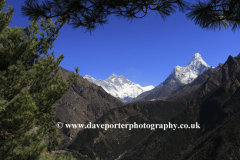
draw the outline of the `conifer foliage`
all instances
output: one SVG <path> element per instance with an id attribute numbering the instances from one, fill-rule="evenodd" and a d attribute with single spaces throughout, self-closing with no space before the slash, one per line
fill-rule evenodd
<path id="1" fill-rule="evenodd" d="M 23 15 L 29 17 L 30 20 L 37 20 L 40 18 L 50 18 L 57 17 L 65 15 L 68 25 L 70 21 L 74 28 L 82 27 L 88 31 L 90 31 L 96 28 L 96 25 L 102 25 L 106 23 L 109 15 L 115 15 L 122 18 L 126 18 L 131 21 L 134 18 L 141 18 L 145 16 L 150 11 L 157 11 L 164 20 L 173 13 L 175 13 L 177 8 L 182 12 L 189 11 L 186 15 L 188 19 L 192 20 L 198 25 L 202 28 L 207 29 L 219 29 L 232 27 L 233 32 L 240 27 L 240 0 L 197 0 L 197 4 L 191 4 L 183 0 L 47 0 L 40 2 L 37 0 L 25 0 L 25 5 L 21 7 Z"/>
<path id="2" fill-rule="evenodd" d="M 71 25 L 75 28 L 81 27 L 85 29 L 90 32 L 95 29 L 97 25 L 102 25 L 107 23 L 109 15 L 115 15 L 121 18 L 126 18 L 131 21 L 134 18 L 142 18 L 147 15 L 148 11 L 152 10 L 158 12 L 163 19 L 164 19 L 171 14 L 176 12 L 177 7 L 183 13 L 188 7 L 188 3 L 183 0 L 46 0 L 40 3 L 38 0 L 25 0 L 25 4 L 22 8 L 22 13 L 24 16 L 28 16 L 30 20 L 37 20 L 40 18 L 52 18 L 62 16 L 64 15 L 67 19 L 68 25 L 71 21 Z"/>
<path id="3" fill-rule="evenodd" d="M 53 43 L 58 35 L 60 29 L 66 22 L 63 17 L 59 17 L 56 22 L 53 23 L 51 19 L 40 19 L 40 25 L 36 22 L 32 21 L 29 27 L 22 28 L 18 27 L 9 27 L 9 22 L 11 21 L 13 10 L 10 5 L 7 12 L 0 11 L 0 158 L 6 160 L 15 160 L 27 159 L 31 160 L 38 159 L 41 153 L 47 150 L 50 151 L 55 149 L 59 142 L 56 128 L 56 124 L 53 120 L 55 116 L 53 104 L 69 89 L 71 85 L 75 83 L 78 77 L 78 68 L 75 68 L 76 74 L 69 76 L 67 80 L 63 80 L 63 78 L 57 75 L 59 65 L 64 57 L 62 54 L 54 61 L 54 53 L 48 54 L 48 49 L 53 47 Z M 2 10 L 6 4 L 6 0 L 0 0 L 0 9 Z M 39 30 L 40 26 L 45 34 Z M 46 58 L 40 58 L 41 54 Z M 38 59 L 38 63 L 34 62 Z M 47 143 L 45 142 L 47 138 Z"/>
<path id="4" fill-rule="evenodd" d="M 232 27 L 232 31 L 234 31 L 240 27 L 240 1 L 238 0 L 206 0 L 204 1 L 200 1 L 199 0 L 197 4 L 190 5 L 192 6 L 188 9 L 192 12 L 187 13 L 187 18 L 193 20 L 194 20 L 195 24 L 199 25 L 201 28 L 208 29 L 215 29 L 219 28 L 220 31 L 223 26 L 226 29 L 230 27 Z"/>

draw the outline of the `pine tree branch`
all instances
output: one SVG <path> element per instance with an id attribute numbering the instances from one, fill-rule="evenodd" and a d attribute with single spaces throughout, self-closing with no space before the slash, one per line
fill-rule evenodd
<path id="1" fill-rule="evenodd" d="M 96 25 L 101 25 L 107 22 L 107 17 L 112 14 L 130 20 L 134 18 L 141 18 L 146 16 L 148 10 L 155 10 L 159 12 L 163 18 L 170 15 L 170 13 L 174 13 L 177 6 L 178 6 L 179 10 L 183 12 L 187 9 L 188 3 L 182 0 L 71 0 L 73 1 L 67 0 L 57 0 L 47 1 L 41 5 L 36 2 L 30 1 L 25 0 L 25 6 L 22 7 L 22 13 L 24 16 L 28 16 L 30 20 L 37 21 L 41 17 L 48 18 L 46 19 L 57 17 L 66 16 L 68 24 L 72 21 L 73 28 L 84 27 L 86 31 L 90 31 L 96 28 Z M 164 4 L 168 3 L 168 5 Z"/>

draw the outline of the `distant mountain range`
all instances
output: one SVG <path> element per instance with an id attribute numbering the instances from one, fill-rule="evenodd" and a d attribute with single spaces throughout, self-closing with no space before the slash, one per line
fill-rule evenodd
<path id="1" fill-rule="evenodd" d="M 205 71 L 209 69 L 213 69 L 215 68 L 210 66 L 202 59 L 201 54 L 197 53 L 193 55 L 193 56 L 187 65 L 187 66 L 183 67 L 179 66 L 176 66 L 166 80 L 153 89 L 149 91 L 145 92 L 141 94 L 133 100 L 131 102 L 141 101 L 146 100 L 165 100 L 171 98 L 175 91 L 181 87 L 191 83 L 200 75 Z M 204 82 L 203 80 L 202 83 Z"/>
<path id="2" fill-rule="evenodd" d="M 120 76 L 112 74 L 108 79 L 104 80 L 97 80 L 89 75 L 83 77 L 90 82 L 102 87 L 106 92 L 121 100 L 125 103 L 148 100 L 165 100 L 170 98 L 174 95 L 175 91 L 184 86 L 191 83 L 200 75 L 205 71 L 209 69 L 211 73 L 208 76 L 212 75 L 218 71 L 219 67 L 214 70 L 215 67 L 210 66 L 204 61 L 199 53 L 195 53 L 189 62 L 186 67 L 176 66 L 170 74 L 167 79 L 156 87 L 149 85 L 151 86 L 142 87 L 138 84 L 136 84 L 127 79 L 123 76 Z M 199 84 L 203 83 L 205 79 L 202 80 Z"/>
<path id="3" fill-rule="evenodd" d="M 125 128 L 121 129 L 88 129 L 80 131 L 74 140 L 66 147 L 77 151 L 93 159 L 104 159 L 108 160 L 112 159 L 135 160 L 146 160 L 150 159 L 155 160 L 161 159 L 168 160 L 177 159 L 181 160 L 200 159 L 239 159 L 240 155 L 239 149 L 240 139 L 240 84 L 240 55 L 235 57 L 230 56 L 224 64 L 220 64 L 215 68 L 209 68 L 192 81 L 192 83 L 186 84 L 175 91 L 176 96 L 168 100 L 164 101 L 159 100 L 153 101 L 142 101 L 128 104 L 122 107 L 116 107 L 110 110 L 95 122 L 97 124 L 133 124 L 134 122 L 138 124 L 161 124 L 171 122 L 171 124 L 193 124 L 197 122 L 200 124 L 200 129 L 179 129 L 173 130 L 169 129 L 165 130 L 159 129 L 154 130 L 144 129 L 132 129 L 131 131 Z"/>
<path id="4" fill-rule="evenodd" d="M 84 76 L 84 78 L 88 80 L 90 82 L 102 87 L 106 92 L 117 98 L 121 100 L 125 103 L 127 103 L 131 101 L 135 98 L 140 94 L 154 88 L 155 87 L 151 85 L 144 87 L 142 87 L 138 84 L 134 83 L 127 79 L 123 76 L 119 76 L 114 74 L 113 73 L 110 77 L 105 80 L 97 80 L 89 75 Z"/>

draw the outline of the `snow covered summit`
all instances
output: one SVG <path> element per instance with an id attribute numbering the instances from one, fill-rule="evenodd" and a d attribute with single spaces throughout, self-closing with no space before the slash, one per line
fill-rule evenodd
<path id="1" fill-rule="evenodd" d="M 180 82 L 184 84 L 188 84 L 190 83 L 206 70 L 214 67 L 211 67 L 204 61 L 199 53 L 195 53 L 188 64 L 184 67 L 178 66 L 175 67 L 171 74 L 173 74 Z"/>
<path id="2" fill-rule="evenodd" d="M 84 78 L 88 80 L 90 82 L 102 87 L 104 90 L 115 97 L 116 97 L 126 103 L 126 102 L 130 102 L 131 100 L 135 98 L 142 93 L 146 91 L 150 90 L 154 88 L 154 86 L 150 85 L 151 86 L 142 87 L 138 84 L 136 84 L 127 79 L 123 76 L 119 76 L 114 74 L 113 73 L 110 77 L 105 80 L 97 80 L 92 77 L 89 75 L 84 76 Z"/>

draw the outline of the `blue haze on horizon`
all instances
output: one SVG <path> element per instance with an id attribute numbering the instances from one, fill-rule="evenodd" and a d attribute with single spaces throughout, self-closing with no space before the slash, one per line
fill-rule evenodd
<path id="1" fill-rule="evenodd" d="M 92 35 L 81 28 L 73 29 L 71 25 L 65 25 L 60 31 L 59 35 L 54 43 L 54 48 L 50 51 L 54 51 L 56 59 L 62 52 L 65 57 L 60 65 L 69 71 L 74 71 L 74 67 L 79 67 L 79 76 L 89 75 L 97 79 L 106 79 L 113 74 L 118 75 L 122 75 L 131 81 L 142 86 L 152 85 L 156 86 L 165 80 L 176 66 L 186 66 L 195 53 L 200 53 L 203 59 L 208 65 L 216 67 L 220 63 L 224 63 L 227 59 L 229 55 L 236 56 L 240 53 L 240 42 L 239 29 L 232 33 L 231 28 L 224 30 L 205 30 L 194 24 L 194 22 L 186 18 L 185 13 L 177 12 L 171 15 L 164 21 L 157 12 L 149 12 L 146 17 L 140 19 L 136 19 L 131 23 L 125 19 L 120 19 L 114 16 L 110 16 L 108 23 L 92 31 Z M 22 16 L 20 7 L 24 4 L 24 0 L 7 0 L 7 5 L 12 5 L 14 9 L 14 14 L 10 26 L 27 27 L 30 23 L 27 17 Z M 196 2 L 192 0 L 188 2 Z"/>

